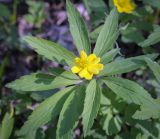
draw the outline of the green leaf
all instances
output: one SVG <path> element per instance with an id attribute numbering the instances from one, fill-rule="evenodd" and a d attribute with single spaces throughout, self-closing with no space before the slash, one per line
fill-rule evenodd
<path id="1" fill-rule="evenodd" d="M 140 129 L 142 133 L 147 137 L 143 139 L 151 139 L 149 138 L 155 139 L 159 139 L 158 136 L 159 132 L 158 134 L 159 130 L 158 128 L 157 128 L 155 123 L 151 120 L 146 120 L 148 121 L 144 120 L 140 120 L 136 123 L 135 127 L 136 125 L 136 128 Z M 139 138 L 142 139 L 144 138 Z"/>
<path id="2" fill-rule="evenodd" d="M 106 64 L 112 61 L 113 61 L 113 60 L 118 53 L 120 53 L 120 49 L 118 48 L 114 49 L 113 49 L 106 53 L 101 59 L 101 63 Z"/>
<path id="3" fill-rule="evenodd" d="M 106 135 L 102 135 L 102 133 L 100 133 L 96 130 L 98 129 L 93 129 L 91 130 L 90 130 L 88 134 L 86 139 L 106 139 Z M 85 138 L 80 138 L 83 139 Z"/>
<path id="4" fill-rule="evenodd" d="M 94 120 L 96 117 L 99 109 L 100 103 L 101 90 L 98 84 L 97 84 L 95 79 L 93 79 L 89 84 L 87 87 L 86 92 L 85 100 L 84 105 L 84 109 L 82 115 L 82 119 L 83 127 L 84 135 L 85 137 L 88 133 L 94 122 Z"/>
<path id="5" fill-rule="evenodd" d="M 152 23 L 148 22 L 147 22 L 144 20 L 140 21 L 134 22 L 129 24 L 129 27 L 135 28 L 139 30 L 146 31 L 150 32 L 151 31 L 153 30 L 153 26 Z M 142 11 L 141 16 L 144 12 L 145 14 L 144 13 L 144 17 L 149 14 L 146 10 L 147 9 L 142 9 L 143 13 Z M 138 22 L 138 24 L 136 23 Z M 144 10 L 146 11 L 143 11 Z M 146 12 L 147 13 L 145 13 L 145 12 Z"/>
<path id="6" fill-rule="evenodd" d="M 109 135 L 117 134 L 121 129 L 121 122 L 118 116 L 114 116 L 110 113 L 112 112 L 106 114 L 108 115 L 105 115 L 103 121 L 104 119 L 103 124 L 103 130 L 105 130 L 106 134 Z"/>
<path id="7" fill-rule="evenodd" d="M 74 54 L 63 47 L 62 48 L 59 44 L 43 39 L 30 36 L 28 36 L 24 38 L 25 41 L 31 46 L 32 46 L 33 50 L 34 48 L 36 52 L 41 55 L 50 60 L 54 60 L 62 64 L 64 64 L 65 61 L 69 66 L 73 66 L 74 64 L 74 60 L 75 56 Z"/>
<path id="8" fill-rule="evenodd" d="M 141 66 L 145 66 L 146 65 L 145 60 L 145 58 L 150 57 L 148 58 L 154 59 L 159 55 L 157 54 L 147 54 L 149 55 L 144 55 L 131 58 L 124 59 L 120 60 L 117 60 L 105 65 L 103 70 L 104 71 L 100 72 L 99 76 L 103 76 L 112 75 L 126 73 L 137 69 L 141 67 Z"/>
<path id="9" fill-rule="evenodd" d="M 126 29 L 121 31 L 122 37 L 122 41 L 126 43 L 133 43 L 133 42 L 138 44 L 139 43 L 145 40 L 145 38 L 144 38 L 142 33 L 141 30 L 140 30 L 135 27 L 129 27 Z"/>
<path id="10" fill-rule="evenodd" d="M 144 134 L 143 136 L 140 132 L 138 135 L 137 133 L 136 139 L 148 139 L 148 137 Z"/>
<path id="11" fill-rule="evenodd" d="M 152 6 L 156 8 L 159 8 L 160 10 L 160 1 L 158 0 L 143 0 L 143 2 Z"/>
<path id="12" fill-rule="evenodd" d="M 90 37 L 93 42 L 96 42 L 97 38 L 98 38 L 99 34 L 101 31 L 103 27 L 103 25 L 98 26 L 95 30 L 94 30 L 91 32 Z"/>
<path id="13" fill-rule="evenodd" d="M 57 117 L 61 110 L 65 101 L 71 92 L 72 92 L 73 88 L 74 87 L 69 87 L 60 91 L 48 98 L 39 105 L 32 113 L 19 132 L 19 135 L 23 135 L 29 137 L 35 135 L 37 129 L 41 127 L 41 126 L 46 124 L 50 121 L 55 119 Z"/>
<path id="14" fill-rule="evenodd" d="M 139 106 L 135 104 L 131 103 L 133 104 L 130 104 L 125 107 L 124 117 L 123 121 L 124 119 L 124 122 L 129 124 L 130 125 L 134 125 L 139 121 L 132 118 L 134 113 L 138 110 Z"/>
<path id="15" fill-rule="evenodd" d="M 109 113 L 107 112 L 112 112 L 116 114 L 119 113 L 123 112 L 126 107 L 126 104 L 121 98 L 117 97 L 117 96 L 112 90 L 105 86 L 103 86 L 103 89 L 101 97 L 101 106 L 102 104 L 101 111 L 102 115 L 105 115 Z"/>
<path id="16" fill-rule="evenodd" d="M 83 2 L 87 10 L 90 17 L 90 21 L 92 26 L 96 26 L 103 22 L 103 21 L 105 17 L 106 12 L 108 12 L 108 9 L 104 1 L 105 0 L 83 0 Z"/>
<path id="17" fill-rule="evenodd" d="M 145 120 L 151 118 L 157 119 L 160 118 L 160 101 L 156 100 L 154 100 L 154 105 L 149 105 L 145 104 L 140 107 L 140 110 L 136 111 L 134 115 L 133 114 L 133 118 L 141 120 Z"/>
<path id="18" fill-rule="evenodd" d="M 118 14 L 116 10 L 117 9 L 113 9 L 110 14 L 107 18 L 104 25 L 103 24 L 103 28 L 102 28 L 98 38 L 96 44 L 94 51 L 95 54 L 101 57 L 108 51 L 113 48 L 113 46 L 117 38 L 118 32 Z"/>
<path id="19" fill-rule="evenodd" d="M 84 99 L 85 95 L 85 87 L 83 86 L 79 86 L 81 87 L 77 87 L 77 89 L 73 90 L 73 91 L 69 96 L 65 102 L 64 104 L 61 112 L 60 115 L 57 128 L 57 139 L 59 139 L 63 138 L 67 139 L 66 137 L 67 136 L 69 137 L 68 139 L 70 139 L 72 138 L 72 134 L 71 134 L 74 127 L 77 121 L 83 110 Z M 70 134 L 70 137 L 69 136 Z"/>
<path id="20" fill-rule="evenodd" d="M 147 58 L 146 57 L 146 62 L 150 68 L 153 72 L 153 73 L 160 84 L 160 65 L 157 63 L 152 61 L 151 59 Z"/>
<path id="21" fill-rule="evenodd" d="M 9 18 L 11 14 L 11 13 L 6 5 L 2 4 L 0 4 L 0 10 L 1 8 L 0 16 L 1 16 L 4 17 L 2 16 Z"/>
<path id="22" fill-rule="evenodd" d="M 48 69 L 48 73 L 49 72 L 54 75 L 57 76 L 58 76 L 64 72 L 65 70 L 64 69 L 59 67 L 56 67 L 52 68 L 54 67 L 49 67 Z"/>
<path id="23" fill-rule="evenodd" d="M 45 21 L 47 14 L 47 12 L 45 10 L 45 3 L 41 1 L 34 1 L 28 0 L 30 1 L 26 1 L 26 2 L 28 6 L 28 14 L 25 14 L 24 19 L 29 23 L 39 28 L 41 27 L 43 22 Z"/>
<path id="24" fill-rule="evenodd" d="M 155 26 L 154 32 L 153 32 L 149 35 L 147 39 L 139 44 L 141 47 L 147 47 L 155 44 L 159 42 L 160 42 L 160 26 L 156 27 Z"/>
<path id="25" fill-rule="evenodd" d="M 134 103 L 139 105 L 146 104 L 146 103 L 149 104 L 153 105 L 153 100 L 149 93 L 143 88 L 138 84 L 134 82 L 127 79 L 111 77 L 106 77 L 108 78 L 105 78 L 104 82 L 115 94 L 129 103 Z"/>
<path id="26" fill-rule="evenodd" d="M 71 4 L 70 0 L 67 0 L 67 12 L 70 28 L 71 33 L 76 46 L 78 50 L 78 52 L 81 52 L 83 50 L 88 54 L 92 53 L 91 52 L 91 46 L 89 38 L 87 29 L 85 23 L 83 19 L 72 3 Z"/>
<path id="27" fill-rule="evenodd" d="M 14 118 L 12 117 L 13 116 L 8 113 L 6 113 L 2 121 L 2 125 L 0 131 L 0 139 L 9 139 L 10 135 L 11 135 L 14 124 Z"/>
<path id="28" fill-rule="evenodd" d="M 38 102 L 41 102 L 46 99 L 52 95 L 57 92 L 58 89 L 51 89 L 53 90 L 42 91 L 38 91 L 34 92 L 36 91 L 32 92 L 31 91 L 30 97 Z M 22 105 L 24 105 L 23 103 Z M 31 101 L 32 101 L 32 100 L 31 99 Z M 22 109 L 23 109 L 23 108 L 22 107 Z"/>
<path id="29" fill-rule="evenodd" d="M 66 86 L 75 84 L 79 81 L 79 77 L 72 73 L 68 71 L 66 71 L 59 75 L 60 76 L 55 77 L 52 75 L 41 73 L 32 73 L 34 74 L 24 76 L 19 79 L 16 80 L 8 84 L 7 85 L 8 88 L 11 88 L 15 90 L 22 91 L 42 91 L 49 90 L 57 88 Z"/>
<path id="30" fill-rule="evenodd" d="M 3 60 L 0 66 L 0 89 L 1 87 L 2 82 L 1 84 L 3 76 L 3 75 L 5 71 L 7 65 L 9 61 L 8 56 L 7 55 Z"/>

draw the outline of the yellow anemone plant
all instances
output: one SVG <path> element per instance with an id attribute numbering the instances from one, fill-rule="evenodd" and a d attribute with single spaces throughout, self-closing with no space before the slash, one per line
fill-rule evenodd
<path id="1" fill-rule="evenodd" d="M 75 66 L 71 68 L 72 72 L 74 73 L 78 73 L 78 75 L 82 78 L 86 78 L 84 79 L 90 80 L 92 79 L 94 74 L 96 75 L 99 74 L 100 70 L 103 70 L 103 66 L 104 68 L 103 64 L 100 63 L 100 58 L 95 55 L 96 54 L 90 54 L 88 57 L 85 51 L 81 51 L 80 53 L 80 57 L 76 57 L 75 60 Z"/>
<path id="2" fill-rule="evenodd" d="M 119 13 L 132 13 L 136 6 L 134 2 L 131 0 L 113 0 L 115 6 L 116 6 Z"/>
<path id="3" fill-rule="evenodd" d="M 17 91 L 17 93 L 51 91 L 55 92 L 43 101 L 32 113 L 19 131 L 17 135 L 28 139 L 36 137 L 37 130 L 48 123 L 53 124 L 53 121 L 57 121 L 58 116 L 58 120 L 55 139 L 72 139 L 74 130 L 81 123 L 83 126 L 83 130 L 82 135 L 84 138 L 89 135 L 99 111 L 101 111 L 101 102 L 108 96 L 103 93 L 109 94 L 114 93 L 115 97 L 125 101 L 128 104 L 132 104 L 141 105 L 140 110 L 138 108 L 133 117 L 135 118 L 146 119 L 146 115 L 148 119 L 151 118 L 160 118 L 160 108 L 159 103 L 152 98 L 143 87 L 136 83 L 127 79 L 122 78 L 115 76 L 117 75 L 136 70 L 153 59 L 157 58 L 158 54 L 151 54 L 139 56 L 131 58 L 114 60 L 119 53 L 119 49 L 114 47 L 117 38 L 118 30 L 118 11 L 114 8 L 109 14 L 100 32 L 93 50 L 92 52 L 89 35 L 84 21 L 70 0 L 67 0 L 66 6 L 70 29 L 74 42 L 80 56 L 78 57 L 60 45 L 50 41 L 30 36 L 25 37 L 24 40 L 40 55 L 49 60 L 53 60 L 61 64 L 65 64 L 71 68 L 69 71 L 59 67 L 58 68 L 50 67 L 48 71 L 44 73 L 42 72 L 38 72 L 26 75 L 8 84 L 7 87 Z M 120 4 L 124 3 L 119 10 L 129 12 L 133 9 L 128 5 L 130 4 L 128 0 L 121 0 Z M 82 78 L 89 80 L 89 81 L 82 80 L 75 74 L 77 74 Z M 97 75 L 98 79 L 93 79 L 93 75 Z M 108 110 L 108 115 L 112 114 Z M 126 9 L 122 7 L 126 5 Z M 101 116 L 104 116 L 107 118 L 106 114 Z M 106 128 L 107 131 L 110 130 Z M 147 60 L 147 62 L 143 61 Z M 154 65 L 154 63 L 150 65 Z M 144 112 L 146 112 L 145 116 Z M 121 130 L 119 130 L 120 134 Z"/>

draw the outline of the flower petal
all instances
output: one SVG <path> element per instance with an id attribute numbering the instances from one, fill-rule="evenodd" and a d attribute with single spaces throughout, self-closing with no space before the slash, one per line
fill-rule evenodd
<path id="1" fill-rule="evenodd" d="M 103 64 L 96 64 L 95 63 L 94 68 L 100 71 L 101 70 L 103 70 L 104 66 Z"/>
<path id="2" fill-rule="evenodd" d="M 88 71 L 91 73 L 95 74 L 99 74 L 99 69 L 97 69 L 93 64 L 92 66 L 88 66 Z"/>
<path id="3" fill-rule="evenodd" d="M 88 61 L 92 62 L 93 61 L 98 57 L 94 54 L 92 54 L 88 56 Z"/>
<path id="4" fill-rule="evenodd" d="M 84 77 L 86 80 L 91 80 L 93 78 L 93 74 L 89 74 Z"/>
<path id="5" fill-rule="evenodd" d="M 76 57 L 74 61 L 77 66 L 81 65 L 80 64 L 80 58 L 78 57 Z"/>
<path id="6" fill-rule="evenodd" d="M 103 67 L 103 64 L 96 64 L 88 66 L 88 71 L 91 73 L 95 74 L 99 74 L 99 71 L 103 69 L 104 65 Z"/>
<path id="7" fill-rule="evenodd" d="M 84 78 L 88 80 L 92 79 L 93 75 L 93 74 L 88 72 L 87 69 L 87 68 L 83 69 L 79 74 L 79 76 L 82 78 Z"/>
<path id="8" fill-rule="evenodd" d="M 81 67 L 75 66 L 71 68 L 71 70 L 73 73 L 77 73 L 81 71 Z"/>
<path id="9" fill-rule="evenodd" d="M 88 58 L 89 63 L 91 63 L 96 64 L 100 62 L 100 58 L 95 55 L 96 54 L 91 54 Z"/>
<path id="10" fill-rule="evenodd" d="M 103 70 L 104 66 L 103 64 L 96 64 L 95 67 L 100 70 Z"/>
<path id="11" fill-rule="evenodd" d="M 87 55 L 85 51 L 81 51 L 80 54 L 80 58 L 83 60 L 87 59 Z"/>
<path id="12" fill-rule="evenodd" d="M 119 13 L 124 13 L 122 12 L 127 13 L 132 13 L 132 12 L 135 8 L 136 6 L 134 2 L 132 1 L 134 0 L 113 0 L 115 6 L 116 6 Z"/>

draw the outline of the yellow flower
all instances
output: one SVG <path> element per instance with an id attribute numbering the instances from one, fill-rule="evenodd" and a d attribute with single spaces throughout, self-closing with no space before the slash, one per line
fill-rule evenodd
<path id="1" fill-rule="evenodd" d="M 119 13 L 124 13 L 122 12 L 127 13 L 132 13 L 132 12 L 135 8 L 136 7 L 135 3 L 131 0 L 113 0 L 115 6 L 116 6 Z"/>
<path id="2" fill-rule="evenodd" d="M 71 68 L 71 69 L 73 73 L 78 73 L 78 75 L 82 78 L 86 78 L 84 79 L 90 80 L 92 79 L 94 74 L 96 75 L 99 74 L 100 70 L 104 69 L 103 68 L 103 64 L 100 63 L 100 58 L 95 55 L 96 54 L 90 54 L 88 57 L 87 54 L 83 51 L 80 52 L 80 57 L 76 57 L 75 60 L 75 66 Z"/>

